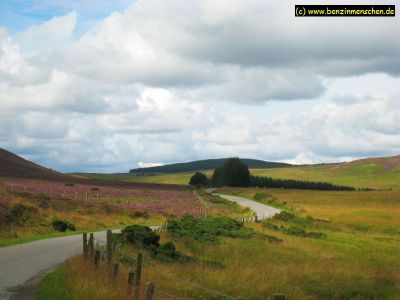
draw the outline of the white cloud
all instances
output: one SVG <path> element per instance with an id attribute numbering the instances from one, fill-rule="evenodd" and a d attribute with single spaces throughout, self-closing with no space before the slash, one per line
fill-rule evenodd
<path id="1" fill-rule="evenodd" d="M 148 0 L 135 2 L 123 12 L 114 12 L 80 35 L 76 36 L 78 15 L 75 11 L 55 18 L 14 35 L 0 28 L 0 145 L 23 154 L 49 166 L 63 170 L 88 170 L 125 171 L 140 164 L 182 161 L 211 157 L 242 156 L 302 163 L 339 160 L 368 155 L 400 153 L 399 79 L 400 69 L 398 54 L 400 50 L 398 18 L 334 18 L 294 18 L 293 2 L 244 0 L 236 1 L 206 1 Z M 299 99 L 309 102 L 303 109 L 293 109 L 299 106 Z"/>
<path id="2" fill-rule="evenodd" d="M 36 51 L 41 50 L 48 50 L 49 48 L 62 46 L 64 43 L 70 40 L 73 34 L 77 21 L 77 14 L 74 10 L 73 12 L 63 16 L 53 18 L 39 25 L 30 27 L 30 28 L 23 32 L 16 34 L 14 38 L 18 44 L 27 49 Z"/>

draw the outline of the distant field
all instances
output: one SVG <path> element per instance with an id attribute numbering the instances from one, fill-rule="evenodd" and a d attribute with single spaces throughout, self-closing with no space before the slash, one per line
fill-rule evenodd
<path id="1" fill-rule="evenodd" d="M 297 166 L 280 168 L 254 169 L 250 170 L 252 175 L 266 176 L 275 178 L 304 180 L 309 181 L 318 181 L 327 182 L 339 185 L 353 186 L 360 188 L 389 189 L 400 189 L 400 166 L 386 171 L 380 163 L 369 163 L 357 164 L 351 163 L 349 164 L 333 164 L 306 166 Z M 194 172 L 180 173 L 145 176 L 139 176 L 131 174 L 122 173 L 118 174 L 95 174 L 85 173 L 73 174 L 79 176 L 86 178 L 94 178 L 108 180 L 118 180 L 134 182 L 169 184 L 188 184 L 190 178 Z M 208 176 L 212 176 L 212 171 L 205 171 Z"/>

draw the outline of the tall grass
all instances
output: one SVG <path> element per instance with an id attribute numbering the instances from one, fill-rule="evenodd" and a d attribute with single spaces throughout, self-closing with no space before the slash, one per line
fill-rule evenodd
<path id="1" fill-rule="evenodd" d="M 282 205 L 295 214 L 296 218 L 285 220 L 273 220 L 272 222 L 286 226 L 300 226 L 308 231 L 317 231 L 325 233 L 326 237 L 320 239 L 289 235 L 283 232 L 270 230 L 259 223 L 250 223 L 246 225 L 260 232 L 276 236 L 284 241 L 280 244 L 270 243 L 257 239 L 224 238 L 217 245 L 210 245 L 186 238 L 173 237 L 166 233 L 161 234 L 161 243 L 172 240 L 181 253 L 198 258 L 197 262 L 183 263 L 165 263 L 154 259 L 146 254 L 144 259 L 143 282 L 151 281 L 155 283 L 156 289 L 178 296 L 195 299 L 221 299 L 221 297 L 206 290 L 185 283 L 185 280 L 218 292 L 233 296 L 242 296 L 248 299 L 268 299 L 274 293 L 283 293 L 290 299 L 400 299 L 400 291 L 400 191 L 364 192 L 333 192 L 248 189 L 230 189 L 225 191 L 253 198 L 254 194 L 262 192 L 272 196 Z M 93 290 L 100 299 L 114 299 L 124 296 L 126 291 L 125 274 L 116 286 L 110 280 L 109 271 L 93 272 L 80 258 L 76 258 L 66 264 L 67 282 L 76 298 L 87 296 L 88 290 Z M 133 257 L 139 249 L 129 248 L 123 249 Z M 219 262 L 214 264 L 205 264 L 204 261 Z M 126 271 L 129 266 L 125 265 L 121 268 Z M 160 294 L 154 299 L 164 299 Z"/>

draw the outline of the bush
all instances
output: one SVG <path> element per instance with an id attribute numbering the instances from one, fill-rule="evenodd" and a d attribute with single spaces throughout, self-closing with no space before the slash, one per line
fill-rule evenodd
<path id="1" fill-rule="evenodd" d="M 58 231 L 63 232 L 67 231 L 68 230 L 75 231 L 76 229 L 75 225 L 70 222 L 67 220 L 55 218 L 54 220 L 53 218 L 52 224 L 53 228 Z"/>
<path id="2" fill-rule="evenodd" d="M 146 248 L 157 248 L 159 245 L 159 241 L 160 237 L 152 231 L 149 227 L 145 226 L 137 225 L 130 225 L 123 229 L 121 232 L 125 235 L 127 242 L 134 245 L 138 245 L 142 246 Z"/>
<path id="3" fill-rule="evenodd" d="M 218 217 L 196 218 L 192 216 L 184 216 L 176 220 L 168 220 L 167 225 L 168 231 L 177 236 L 184 237 L 189 237 L 202 242 L 210 243 L 217 242 L 219 236 L 235 237 L 242 238 L 251 238 L 254 234 L 254 230 L 247 228 L 245 228 L 241 222 L 227 217 Z"/>
<path id="4" fill-rule="evenodd" d="M 143 218 L 147 219 L 149 216 L 150 215 L 146 212 L 139 211 L 135 211 L 131 214 L 131 218 L 133 219 L 138 218 Z"/>
<path id="5" fill-rule="evenodd" d="M 209 180 L 205 174 L 200 172 L 196 172 L 190 179 L 189 185 L 199 186 L 206 186 L 209 184 Z"/>
<path id="6" fill-rule="evenodd" d="M 265 199 L 269 196 L 267 194 L 263 193 L 255 193 L 253 197 L 255 200 L 260 201 Z"/>
<path id="7" fill-rule="evenodd" d="M 11 216 L 12 223 L 19 225 L 23 225 L 25 223 L 35 215 L 37 214 L 38 210 L 36 207 L 28 206 L 19 203 L 14 205 L 9 209 L 10 218 Z"/>
<path id="8" fill-rule="evenodd" d="M 74 183 L 65 183 L 65 186 L 70 187 L 74 187 Z"/>
<path id="9" fill-rule="evenodd" d="M 275 218 L 278 219 L 282 220 L 287 221 L 294 218 L 296 216 L 292 213 L 290 213 L 285 211 L 281 211 L 279 214 L 275 215 Z"/>

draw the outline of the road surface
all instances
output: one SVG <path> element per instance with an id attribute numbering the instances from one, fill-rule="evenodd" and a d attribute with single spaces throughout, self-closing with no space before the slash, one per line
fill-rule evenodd
<path id="1" fill-rule="evenodd" d="M 268 219 L 281 212 L 281 210 L 261 203 L 251 200 L 246 198 L 229 195 L 214 193 L 216 189 L 207 189 L 208 192 L 221 197 L 227 200 L 235 202 L 240 205 L 243 206 L 248 207 L 253 211 L 256 213 L 258 219 Z"/>
<path id="2" fill-rule="evenodd" d="M 17 286 L 24 284 L 28 280 L 38 274 L 45 271 L 82 252 L 82 234 L 74 235 L 56 238 L 47 239 L 3 248 L 0 248 L 0 299 L 8 299 Z M 94 238 L 105 241 L 106 236 L 106 232 L 98 232 L 94 234 Z"/>

